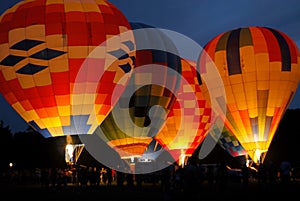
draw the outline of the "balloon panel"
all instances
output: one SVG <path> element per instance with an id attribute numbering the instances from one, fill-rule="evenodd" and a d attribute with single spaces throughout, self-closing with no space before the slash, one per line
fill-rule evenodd
<path id="1" fill-rule="evenodd" d="M 91 134 L 104 116 L 111 110 L 110 91 L 100 91 L 105 87 L 111 89 L 119 85 L 126 85 L 118 82 L 121 77 L 130 71 L 133 65 L 130 57 L 126 58 L 115 58 L 112 51 L 119 50 L 129 52 L 130 48 L 123 43 L 129 41 L 130 37 L 122 39 L 119 35 L 121 43 L 108 43 L 103 46 L 103 42 L 130 29 L 129 23 L 123 14 L 111 3 L 104 1 L 69 1 L 65 2 L 37 0 L 20 2 L 8 10 L 1 16 L 0 47 L 0 92 L 8 102 L 26 122 L 46 137 L 74 134 Z M 78 79 L 77 77 L 82 65 L 90 65 L 84 73 L 86 79 Z M 107 84 L 95 79 L 94 74 L 105 74 Z M 89 56 L 92 51 L 102 43 L 102 49 L 96 56 Z M 88 85 L 97 85 L 98 90 L 90 90 Z M 105 64 L 110 60 L 115 61 L 105 69 Z M 74 86 L 81 86 L 82 90 L 74 90 Z M 96 117 L 89 115 L 95 109 Z M 75 122 L 82 122 L 76 127 Z M 122 68 L 125 62 L 127 69 Z M 87 63 L 87 57 L 92 57 Z M 103 101 L 98 101 L 100 96 Z"/>
<path id="2" fill-rule="evenodd" d="M 298 86 L 299 78 L 299 54 L 298 49 L 294 42 L 285 34 L 275 29 L 263 27 L 248 27 L 233 30 L 223 33 L 211 40 L 204 48 L 215 63 L 223 80 L 226 93 L 227 115 L 225 124 L 230 131 L 234 134 L 242 145 L 253 158 L 256 151 L 265 152 L 267 151 L 281 118 L 289 104 Z"/>

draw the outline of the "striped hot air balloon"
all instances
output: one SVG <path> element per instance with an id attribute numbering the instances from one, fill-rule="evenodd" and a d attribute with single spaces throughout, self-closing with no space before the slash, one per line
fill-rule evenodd
<path id="1" fill-rule="evenodd" d="M 225 126 L 237 139 L 247 152 L 250 158 L 256 163 L 263 162 L 265 156 L 271 143 L 279 123 L 293 97 L 298 86 L 300 76 L 299 55 L 298 47 L 291 38 L 281 31 L 272 28 L 255 26 L 234 29 L 220 34 L 205 45 L 204 50 L 211 58 L 211 62 L 205 58 L 199 57 L 199 69 L 204 68 L 212 62 L 216 65 L 224 83 L 226 97 L 222 100 L 226 100 L 227 111 L 225 121 Z"/>

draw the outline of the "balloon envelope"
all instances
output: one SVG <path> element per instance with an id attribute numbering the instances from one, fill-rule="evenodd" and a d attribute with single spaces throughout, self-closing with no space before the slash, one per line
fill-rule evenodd
<path id="1" fill-rule="evenodd" d="M 166 150 L 168 150 L 173 157 L 181 166 L 187 161 L 183 161 L 180 159 L 186 160 L 190 156 L 191 156 L 207 135 L 210 128 L 212 117 L 212 112 L 210 102 L 202 93 L 197 77 L 196 67 L 196 63 L 194 62 L 181 59 L 182 71 L 182 78 L 176 101 L 166 120 L 164 125 L 155 138 Z"/>
<path id="2" fill-rule="evenodd" d="M 160 129 L 164 122 L 175 101 L 175 97 L 172 92 L 176 92 L 180 80 L 181 64 L 180 57 L 171 52 L 176 52 L 176 48 L 167 35 L 151 26 L 141 23 L 131 23 L 132 28 L 135 39 L 136 51 L 136 56 L 134 70 L 131 76 L 128 84 L 124 92 L 121 96 L 118 102 L 108 116 L 96 130 L 95 133 L 111 147 L 117 151 L 121 158 L 125 159 L 135 157 L 142 157 L 155 136 Z"/>
<path id="3" fill-rule="evenodd" d="M 119 82 L 123 76 L 128 75 L 133 67 L 133 39 L 130 34 L 121 37 L 120 34 L 125 33 L 131 29 L 130 24 L 122 13 L 113 5 L 106 1 L 83 0 L 79 1 L 75 0 L 63 1 L 38 0 L 34 1 L 22 1 L 6 11 L 0 18 L 0 92 L 8 102 L 26 122 L 45 137 L 79 134 L 92 134 L 96 128 L 109 113 L 114 103 L 111 99 L 111 93 L 115 87 L 125 88 L 126 82 Z M 117 39 L 111 40 L 114 35 Z"/>
<path id="4" fill-rule="evenodd" d="M 223 80 L 226 93 L 226 103 L 227 109 L 225 125 L 229 131 L 233 133 L 255 163 L 263 161 L 264 157 L 267 152 L 279 123 L 294 95 L 299 83 L 299 52 L 297 47 L 293 40 L 281 31 L 265 27 L 249 26 L 251 27 L 240 28 L 225 32 L 215 37 L 205 45 L 204 49 L 211 59 L 216 65 Z M 200 56 L 200 68 L 210 63 L 202 60 Z"/>

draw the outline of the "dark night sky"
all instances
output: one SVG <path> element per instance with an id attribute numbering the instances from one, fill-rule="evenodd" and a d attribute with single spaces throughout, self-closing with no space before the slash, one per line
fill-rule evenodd
<path id="1" fill-rule="evenodd" d="M 203 46 L 211 39 L 215 36 L 225 31 L 235 28 L 246 26 L 265 26 L 274 28 L 282 31 L 288 34 L 300 47 L 300 4 L 298 0 L 288 0 L 284 1 L 280 0 L 226 0 L 191 0 L 187 1 L 161 0 L 142 1 L 138 0 L 123 1 L 117 0 L 111 0 L 110 2 L 117 6 L 130 22 L 140 22 L 160 28 L 167 29 L 178 32 L 190 38 Z M 0 119 L 10 126 L 13 132 L 22 131 L 28 126 L 11 107 L 6 102 L 0 94 Z M 19 0 L 1 0 L 0 9 L 0 14 L 17 2 Z M 299 88 L 289 108 L 300 108 L 300 90 Z"/>

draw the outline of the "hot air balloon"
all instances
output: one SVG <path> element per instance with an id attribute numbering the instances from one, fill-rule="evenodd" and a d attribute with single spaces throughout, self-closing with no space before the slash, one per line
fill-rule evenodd
<path id="1" fill-rule="evenodd" d="M 197 77 L 196 66 L 196 62 L 181 59 L 182 71 L 182 80 L 177 97 L 176 102 L 169 113 L 164 125 L 155 138 L 166 150 L 168 150 L 178 164 L 183 167 L 186 163 L 189 156 L 190 157 L 206 137 L 210 128 L 213 114 L 210 101 L 204 95 L 201 90 Z"/>
<path id="2" fill-rule="evenodd" d="M 281 119 L 293 97 L 298 86 L 299 80 L 299 53 L 298 48 L 292 39 L 284 33 L 273 28 L 254 26 L 247 27 L 234 29 L 223 33 L 215 37 L 205 45 L 203 52 L 206 52 L 217 67 L 224 84 L 226 95 L 226 105 L 227 109 L 225 121 L 225 126 L 237 139 L 247 152 L 254 163 L 262 163 L 274 136 L 276 130 Z M 199 61 L 199 69 L 204 68 L 211 62 L 203 59 L 200 54 Z"/>
<path id="3" fill-rule="evenodd" d="M 43 0 L 27 0 L 18 3 L 4 13 L 0 19 L 0 92 L 8 102 L 26 122 L 45 137 L 81 134 L 92 134 L 96 128 L 104 119 L 108 115 L 117 99 L 111 100 L 112 91 L 117 87 L 121 93 L 126 84 L 126 79 L 120 80 L 124 77 L 128 78 L 133 67 L 134 53 L 134 47 L 133 36 L 130 32 L 131 27 L 125 16 L 112 4 L 104 0 L 84 0 L 80 1 L 74 0 L 63 1 Z"/>
<path id="4" fill-rule="evenodd" d="M 164 122 L 168 113 L 171 109 L 174 103 L 176 97 L 172 92 L 176 92 L 180 80 L 181 64 L 180 57 L 173 53 L 177 49 L 170 39 L 160 30 L 148 25 L 141 23 L 133 23 L 132 21 L 131 25 L 135 39 L 136 51 L 136 58 L 133 72 L 123 94 L 120 97 L 117 103 L 110 113 L 96 130 L 95 133 L 119 154 L 122 159 L 133 161 L 142 157 L 155 136 Z"/>
<path id="5" fill-rule="evenodd" d="M 211 137 L 214 141 L 218 143 L 218 145 L 224 149 L 227 153 L 233 157 L 245 156 L 247 155 L 247 151 L 244 149 L 240 143 L 236 138 L 226 127 L 222 127 L 222 130 L 219 130 L 220 128 L 216 126 L 212 125 L 214 126 L 210 129 L 208 136 L 207 134 L 206 138 Z"/>

